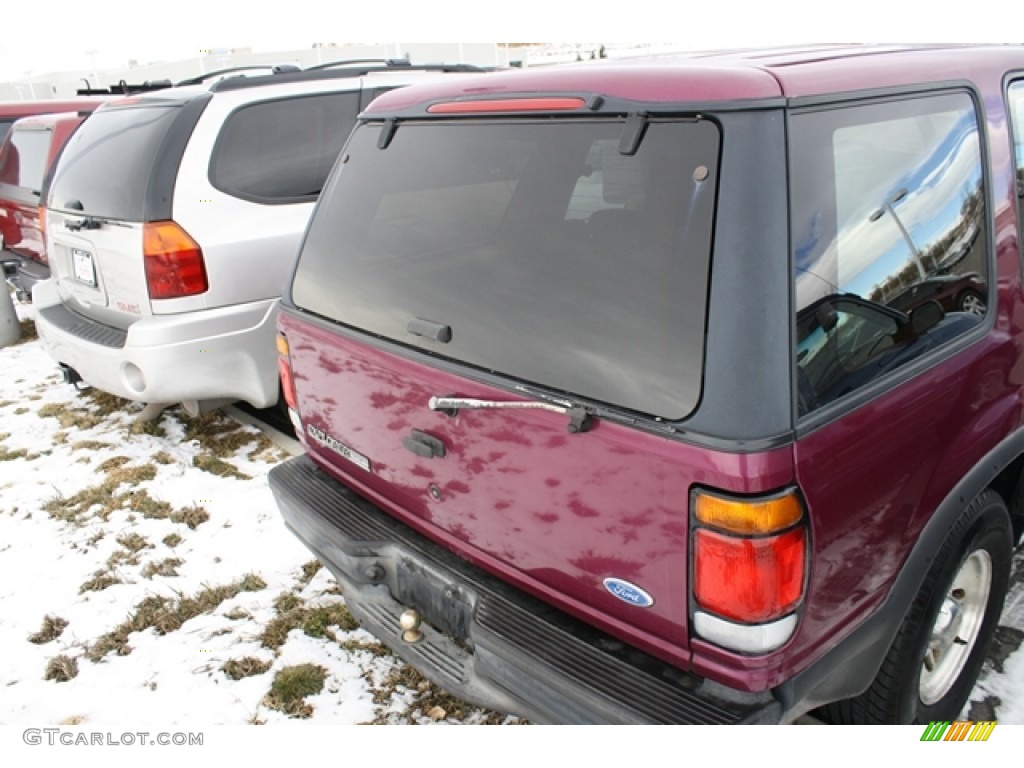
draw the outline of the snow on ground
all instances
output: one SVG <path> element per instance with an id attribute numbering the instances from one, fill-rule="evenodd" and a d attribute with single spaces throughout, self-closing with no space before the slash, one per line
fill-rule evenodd
<path id="1" fill-rule="evenodd" d="M 182 411 L 167 411 L 154 425 L 135 424 L 136 406 L 93 391 L 81 393 L 61 382 L 38 340 L 0 350 L 0 649 L 0 724 L 179 725 L 277 723 L 301 716 L 323 723 L 505 721 L 505 717 L 470 707 L 429 685 L 353 623 L 332 579 L 284 525 L 265 480 L 268 470 L 288 455 L 255 428 L 218 413 L 191 420 Z M 268 698 L 279 671 L 298 668 L 290 687 Z M 31 307 L 18 306 L 20 316 L 31 317 Z"/>
<path id="2" fill-rule="evenodd" d="M 0 650 L 0 724 L 154 725 L 159 727 L 284 722 L 299 717 L 318 723 L 511 722 L 515 720 L 466 705 L 424 681 L 352 622 L 330 576 L 284 526 L 266 483 L 267 470 L 288 455 L 255 428 L 219 414 L 193 419 L 174 409 L 147 426 L 132 419 L 137 407 L 93 391 L 80 393 L 63 383 L 37 340 L 0 350 Z M 1024 557 L 1017 555 L 1015 578 L 995 647 L 963 717 L 1024 724 L 1024 653 L 1018 651 L 1024 633 Z M 31 318 L 31 307 L 18 306 L 20 316 Z"/>

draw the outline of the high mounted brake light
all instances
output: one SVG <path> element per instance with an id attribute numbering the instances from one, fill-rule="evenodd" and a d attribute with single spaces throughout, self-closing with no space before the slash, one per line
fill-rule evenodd
<path id="1" fill-rule="evenodd" d="M 789 638 L 796 625 L 795 611 L 803 599 L 806 579 L 807 530 L 803 504 L 794 490 L 768 497 L 748 499 L 729 497 L 698 489 L 692 497 L 693 519 L 692 543 L 693 561 L 693 596 L 696 607 L 695 628 L 702 637 L 724 647 L 751 653 L 763 653 L 775 649 Z"/>
<path id="2" fill-rule="evenodd" d="M 584 99 L 576 97 L 539 97 L 531 98 L 486 99 L 445 102 L 434 104 L 427 108 L 427 112 L 433 114 L 465 114 L 488 113 L 570 111 L 583 108 L 587 105 Z"/>

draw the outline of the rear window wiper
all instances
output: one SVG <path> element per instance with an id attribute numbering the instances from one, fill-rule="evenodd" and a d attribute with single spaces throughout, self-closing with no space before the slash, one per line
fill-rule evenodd
<path id="1" fill-rule="evenodd" d="M 427 406 L 432 410 L 439 411 L 455 417 L 459 410 L 504 409 L 539 409 L 569 415 L 568 431 L 573 434 L 587 431 L 592 424 L 593 416 L 583 407 L 562 401 L 558 403 L 539 401 L 496 401 L 456 397 L 431 397 Z"/>
<path id="2" fill-rule="evenodd" d="M 70 231 L 76 232 L 83 230 L 94 230 L 102 228 L 104 221 L 96 217 L 86 216 L 78 220 L 65 219 L 65 227 Z"/>

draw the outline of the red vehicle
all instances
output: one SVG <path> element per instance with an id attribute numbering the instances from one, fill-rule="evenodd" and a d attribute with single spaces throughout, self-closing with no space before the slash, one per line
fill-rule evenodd
<path id="1" fill-rule="evenodd" d="M 5 137 L 13 122 L 23 117 L 60 112 L 90 112 L 103 103 L 110 100 L 110 95 L 103 97 L 78 97 L 70 99 L 37 100 L 0 102 L 0 142 Z"/>
<path id="2" fill-rule="evenodd" d="M 282 386 L 306 453 L 272 469 L 269 482 L 288 526 L 334 572 L 353 615 L 404 658 L 455 695 L 541 722 L 786 723 L 811 710 L 832 723 L 907 723 L 957 719 L 982 667 L 1007 591 L 1014 548 L 1024 531 L 1024 443 L 1022 230 L 1015 178 L 1024 166 L 1024 48 L 1020 47 L 854 46 L 706 54 L 509 72 L 385 93 L 362 114 L 313 213 L 278 320 Z M 963 277 L 979 295 L 970 307 L 932 299 L 893 307 L 890 299 L 934 284 L 938 269 L 947 283 Z"/>
<path id="3" fill-rule="evenodd" d="M 40 212 L 43 202 L 41 198 L 46 177 L 70 136 L 90 112 L 109 99 L 83 98 L 77 100 L 46 102 L 18 102 L 0 105 L 0 129 L 6 129 L 0 145 L 0 259 L 3 263 L 5 276 L 22 299 L 27 299 L 35 282 L 47 278 L 49 273 Z M 3 115 L 12 118 L 6 124 Z"/>

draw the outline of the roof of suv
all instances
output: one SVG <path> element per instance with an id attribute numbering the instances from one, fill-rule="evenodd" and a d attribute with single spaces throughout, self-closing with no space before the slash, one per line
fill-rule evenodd
<path id="1" fill-rule="evenodd" d="M 488 73 L 492 69 L 466 64 L 412 64 L 406 60 L 374 60 L 330 62 L 303 69 L 290 65 L 269 65 L 245 66 L 213 71 L 164 87 L 133 93 L 126 97 L 107 101 L 109 107 L 115 108 L 160 102 L 182 104 L 192 99 L 217 93 L 293 84 L 352 79 L 377 75 L 402 75 L 408 73 Z"/>
<path id="2" fill-rule="evenodd" d="M 484 78 L 417 86 L 379 97 L 370 109 L 371 113 L 394 112 L 437 99 L 453 99 L 511 94 L 580 92 L 648 102 L 724 102 L 806 97 L 849 91 L 962 80 L 966 64 L 973 68 L 999 67 L 1003 70 L 1021 65 L 1023 49 L 1018 46 L 974 46 L 847 45 L 698 52 L 614 61 L 588 62 L 552 67 L 494 73 Z"/>

